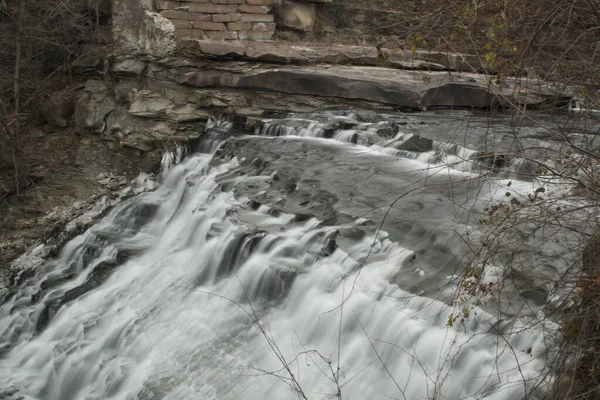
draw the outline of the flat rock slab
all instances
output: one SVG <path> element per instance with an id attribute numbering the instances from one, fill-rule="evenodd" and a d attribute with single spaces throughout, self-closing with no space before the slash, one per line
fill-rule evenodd
<path id="1" fill-rule="evenodd" d="M 420 97 L 403 82 L 386 79 L 370 79 L 369 71 L 337 68 L 333 69 L 317 69 L 287 68 L 279 69 L 254 70 L 250 73 L 240 74 L 213 69 L 187 72 L 180 75 L 178 82 L 198 87 L 225 87 L 245 89 L 273 91 L 282 93 L 308 95 L 324 97 L 337 97 L 350 99 L 365 100 L 391 104 L 401 107 L 413 108 L 418 107 Z"/>
<path id="2" fill-rule="evenodd" d="M 389 68 L 440 71 L 450 70 L 457 71 L 472 71 L 474 67 L 479 71 L 484 71 L 477 56 L 427 51 L 418 51 L 414 53 L 410 51 L 398 49 L 383 49 L 379 51 L 373 46 L 354 46 L 333 44 L 307 43 L 265 42 L 230 42 L 226 43 L 208 40 L 190 39 L 184 39 L 185 55 L 194 58 L 221 58 L 226 57 L 238 59 L 296 64 L 297 63 L 325 63 L 382 66 Z"/>
<path id="3" fill-rule="evenodd" d="M 186 68 L 179 70 L 175 77 L 177 83 L 199 88 L 206 87 L 232 88 L 293 94 L 367 101 L 390 105 L 403 109 L 452 108 L 487 108 L 509 104 L 514 105 L 539 106 L 559 100 L 561 105 L 569 98 L 557 92 L 541 82 L 530 80 L 526 81 L 511 80 L 499 87 L 489 83 L 484 76 L 476 74 L 463 74 L 459 75 L 440 72 L 395 70 L 387 68 L 338 65 L 296 66 L 250 65 L 243 63 L 215 63 L 204 65 L 200 68 Z"/>
<path id="4" fill-rule="evenodd" d="M 405 70 L 372 66 L 329 64 L 278 64 L 254 61 L 240 61 L 221 55 L 219 59 L 167 58 L 161 60 L 136 57 L 115 57 L 112 67 L 112 72 L 120 75 L 141 76 L 179 86 L 183 92 L 185 87 L 200 90 L 228 90 L 234 97 L 236 92 L 243 97 L 245 93 L 272 93 L 275 99 L 272 105 L 266 104 L 265 111 L 286 111 L 276 106 L 278 102 L 285 103 L 288 96 L 300 96 L 324 99 L 332 105 L 351 102 L 365 102 L 394 109 L 417 110 L 436 108 L 448 109 L 461 108 L 486 109 L 496 107 L 514 106 L 534 108 L 563 106 L 569 101 L 570 95 L 540 80 L 524 78 L 508 78 L 499 84 L 492 83 L 489 76 L 475 73 L 458 73 L 446 71 Z M 229 45 L 223 45 L 221 51 L 225 52 Z M 244 107 L 256 107 L 247 103 Z"/>

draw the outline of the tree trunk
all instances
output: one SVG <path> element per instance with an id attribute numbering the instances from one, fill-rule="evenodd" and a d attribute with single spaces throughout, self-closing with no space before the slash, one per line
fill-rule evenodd
<path id="1" fill-rule="evenodd" d="M 19 10 L 17 18 L 17 38 L 14 77 L 14 104 L 15 118 L 14 129 L 10 132 L 14 156 L 19 158 L 21 151 L 19 141 L 19 137 L 21 130 L 21 125 L 20 92 L 20 72 L 21 66 L 22 44 L 22 28 L 25 6 L 25 0 L 20 0 L 19 5 Z"/>

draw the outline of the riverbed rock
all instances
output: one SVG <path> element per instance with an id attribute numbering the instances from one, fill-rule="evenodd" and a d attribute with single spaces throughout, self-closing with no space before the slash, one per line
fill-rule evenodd
<path id="1" fill-rule="evenodd" d="M 399 150 L 405 150 L 415 152 L 425 152 L 433 150 L 433 140 L 421 136 L 415 135 L 407 135 L 408 137 L 403 140 L 399 145 L 395 145 L 394 147 Z"/>

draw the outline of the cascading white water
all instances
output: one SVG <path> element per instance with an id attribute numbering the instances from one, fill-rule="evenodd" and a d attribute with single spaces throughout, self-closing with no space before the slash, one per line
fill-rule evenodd
<path id="1" fill-rule="evenodd" d="M 291 118 L 283 121 L 275 121 L 267 120 L 262 127 L 258 127 L 256 134 L 259 134 L 269 136 L 289 136 L 312 137 L 323 137 L 324 133 L 323 129 L 324 125 L 319 122 L 295 118 Z M 291 126 L 290 123 L 294 123 Z"/>
<path id="2" fill-rule="evenodd" d="M 277 120 L 266 120 L 262 126 L 257 127 L 256 133 L 265 136 L 291 136 L 321 138 L 329 137 L 334 140 L 344 143 L 352 143 L 368 147 L 371 150 L 385 154 L 398 156 L 403 158 L 414 159 L 427 163 L 448 165 L 455 169 L 466 171 L 475 169 L 476 165 L 473 160 L 480 152 L 457 144 L 451 144 L 431 139 L 431 149 L 426 150 L 409 147 L 410 151 L 402 148 L 406 141 L 416 135 L 401 132 L 395 133 L 394 138 L 388 141 L 380 133 L 393 134 L 398 128 L 388 121 L 384 121 L 369 123 L 357 121 L 355 115 L 351 114 L 344 117 L 332 115 L 328 115 L 332 121 L 345 123 L 353 128 L 336 128 L 330 126 L 331 122 L 321 122 L 299 117 Z M 327 130 L 334 131 L 330 136 L 326 136 Z"/>
<path id="3" fill-rule="evenodd" d="M 184 146 L 177 145 L 173 152 L 164 152 L 161 162 L 161 175 L 164 175 L 172 166 L 177 164 L 181 162 L 185 156 L 188 150 Z"/>
<path id="4" fill-rule="evenodd" d="M 366 231 L 365 235 L 332 247 L 338 232 L 361 227 L 363 219 L 327 227 L 314 218 L 302 221 L 289 214 L 273 212 L 227 190 L 240 182 L 261 181 L 274 177 L 239 175 L 237 160 L 211 167 L 209 154 L 197 154 L 170 168 L 158 189 L 124 201 L 99 223 L 67 244 L 59 255 L 23 285 L 18 293 L 0 308 L 0 398 L 53 400 L 134 399 L 295 399 L 303 395 L 310 399 L 349 398 L 519 399 L 528 391 L 544 368 L 546 343 L 538 328 L 522 326 L 519 321 L 498 321 L 481 310 L 463 324 L 444 326 L 454 306 L 406 291 L 394 283 L 393 276 L 415 274 L 409 265 L 414 253 L 387 239 L 385 232 Z"/>

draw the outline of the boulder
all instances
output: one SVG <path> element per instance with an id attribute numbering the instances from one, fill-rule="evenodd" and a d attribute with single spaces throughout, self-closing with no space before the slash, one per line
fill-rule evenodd
<path id="1" fill-rule="evenodd" d="M 147 64 L 143 61 L 136 58 L 127 58 L 129 59 L 120 60 L 114 63 L 112 67 L 112 71 L 116 73 L 123 74 L 142 75 L 147 66 Z"/>
<path id="2" fill-rule="evenodd" d="M 75 110 L 76 97 L 71 93 L 65 92 L 64 91 L 55 94 L 40 106 L 39 116 L 42 123 L 46 123 L 54 127 L 63 128 L 67 127 L 69 121 Z"/>
<path id="3" fill-rule="evenodd" d="M 81 50 L 79 56 L 73 61 L 72 66 L 77 73 L 83 73 L 81 74 L 89 73 L 91 74 L 102 73 L 104 68 L 104 60 L 110 53 L 111 49 L 107 46 L 84 46 Z"/>
<path id="4" fill-rule="evenodd" d="M 504 168 L 508 163 L 508 159 L 506 154 L 495 154 L 492 152 L 480 152 L 473 158 L 485 166 L 492 168 Z M 527 166 L 526 164 L 522 166 L 527 170 Z"/>
<path id="5" fill-rule="evenodd" d="M 145 117 L 165 118 L 173 107 L 173 103 L 167 99 L 149 90 L 141 90 L 133 89 L 133 100 L 129 108 L 129 112 L 134 115 Z"/>
<path id="6" fill-rule="evenodd" d="M 309 3 L 292 0 L 283 0 L 277 10 L 276 20 L 277 26 L 282 26 L 302 31 L 312 31 L 316 20 L 316 5 L 313 3 Z"/>
<path id="7" fill-rule="evenodd" d="M 430 139 L 422 137 L 418 135 L 406 135 L 403 141 L 399 144 L 394 146 L 397 150 L 403 150 L 415 152 L 425 152 L 433 150 L 433 141 Z"/>

